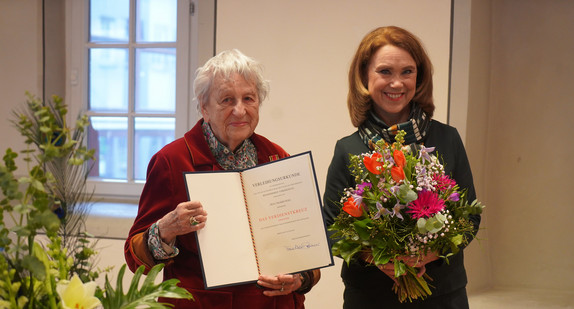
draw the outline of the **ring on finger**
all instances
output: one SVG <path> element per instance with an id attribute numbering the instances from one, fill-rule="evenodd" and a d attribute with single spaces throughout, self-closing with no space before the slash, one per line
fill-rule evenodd
<path id="1" fill-rule="evenodd" d="M 284 288 L 285 282 L 281 282 L 281 287 L 280 292 L 283 292 L 284 290 Z"/>
<path id="2" fill-rule="evenodd" d="M 200 223 L 199 222 L 195 217 L 196 216 L 191 216 L 189 220 L 190 224 L 190 225 L 194 226 Z"/>

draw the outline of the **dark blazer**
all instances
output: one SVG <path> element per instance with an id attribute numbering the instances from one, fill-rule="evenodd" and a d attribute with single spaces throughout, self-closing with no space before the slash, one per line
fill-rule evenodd
<path id="1" fill-rule="evenodd" d="M 367 266 L 360 262 L 354 262 L 349 265 L 343 264 L 341 275 L 346 287 L 345 294 L 345 308 L 371 308 L 364 305 L 373 303 L 373 308 L 392 308 L 385 305 L 394 302 L 397 298 L 392 289 L 393 281 L 375 266 Z M 451 175 L 462 188 L 468 188 L 468 199 L 472 202 L 476 197 L 471 170 L 462 141 L 456 129 L 437 121 L 433 120 L 426 138 L 423 142 L 426 147 L 436 147 L 434 151 L 442 157 L 446 173 Z M 360 154 L 370 151 L 360 137 L 358 131 L 351 135 L 343 138 L 336 143 L 334 154 L 328 171 L 324 196 L 324 212 L 325 222 L 327 226 L 331 225 L 341 209 L 338 203 L 344 188 L 355 186 L 355 182 L 348 169 L 349 163 L 348 154 Z M 431 298 L 436 298 L 466 286 L 467 279 L 463 261 L 463 249 L 458 254 L 449 258 L 449 264 L 439 260 L 429 263 L 426 268 L 433 281 L 429 283 L 433 285 Z M 480 223 L 480 216 L 473 216 L 472 220 L 475 226 L 475 235 Z M 359 301 L 358 297 L 354 297 L 352 291 L 361 291 L 363 300 Z M 372 297 L 370 301 L 365 295 Z M 379 306 L 375 305 L 375 299 Z"/>
<path id="2" fill-rule="evenodd" d="M 130 269 L 134 271 L 142 264 L 148 269 L 161 262 L 167 263 L 164 269 L 164 280 L 176 278 L 181 281 L 180 285 L 191 292 L 196 301 L 187 301 L 171 299 L 163 300 L 174 304 L 178 308 L 303 308 L 304 295 L 297 293 L 276 297 L 268 297 L 262 294 L 263 290 L 252 284 L 206 290 L 205 291 L 195 235 L 192 233 L 176 237 L 176 245 L 180 251 L 176 257 L 167 261 L 155 261 L 147 246 L 148 227 L 173 209 L 180 203 L 188 200 L 184 179 L 183 172 L 222 170 L 211 152 L 203 134 L 200 121 L 182 137 L 167 145 L 152 157 L 148 166 L 147 180 L 140 198 L 138 213 L 125 244 L 125 258 Z M 252 134 L 251 139 L 257 150 L 259 164 L 285 157 L 289 154 L 276 144 L 257 134 Z"/>

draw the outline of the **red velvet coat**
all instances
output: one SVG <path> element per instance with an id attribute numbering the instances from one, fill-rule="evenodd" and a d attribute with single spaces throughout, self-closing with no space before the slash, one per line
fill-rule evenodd
<path id="1" fill-rule="evenodd" d="M 152 157 L 148 166 L 147 180 L 140 198 L 138 213 L 125 244 L 125 258 L 130 269 L 134 271 L 141 265 L 146 265 L 147 269 L 162 261 L 155 261 L 147 248 L 147 229 L 155 222 L 173 209 L 180 203 L 188 200 L 184 182 L 183 172 L 196 171 L 222 170 L 212 154 L 204 137 L 201 126 L 201 120 L 181 138 L 167 145 Z M 304 296 L 297 293 L 276 297 L 268 297 L 262 294 L 263 290 L 257 287 L 254 283 L 224 288 L 205 290 L 198 253 L 195 235 L 191 233 L 177 237 L 176 244 L 180 251 L 176 257 L 168 261 L 163 261 L 166 265 L 164 269 L 164 280 L 175 278 L 180 280 L 180 285 L 191 292 L 196 301 L 186 301 L 171 299 L 161 300 L 173 303 L 178 308 L 289 308 L 303 308 Z M 289 156 L 280 146 L 257 134 L 252 134 L 251 139 L 257 150 L 258 164 Z"/>

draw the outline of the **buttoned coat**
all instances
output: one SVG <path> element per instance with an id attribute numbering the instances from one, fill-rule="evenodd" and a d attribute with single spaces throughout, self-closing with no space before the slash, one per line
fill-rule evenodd
<path id="1" fill-rule="evenodd" d="M 138 213 L 125 244 L 125 258 L 130 269 L 134 271 L 141 265 L 145 265 L 147 270 L 157 263 L 165 263 L 164 280 L 175 278 L 180 280 L 180 285 L 191 292 L 196 301 L 168 299 L 161 300 L 174 304 L 178 308 L 274 308 L 281 309 L 304 308 L 304 295 L 295 292 L 284 296 L 269 297 L 262 294 L 263 290 L 253 283 L 215 289 L 205 290 L 195 234 L 177 236 L 176 245 L 180 251 L 178 255 L 172 259 L 165 261 L 155 261 L 147 246 L 148 229 L 154 223 L 175 208 L 179 203 L 188 201 L 183 173 L 195 171 L 214 171 L 223 169 L 216 161 L 206 141 L 201 127 L 202 119 L 182 137 L 167 145 L 154 155 L 149 163 L 146 183 L 141 194 Z M 253 134 L 250 138 L 257 150 L 258 164 L 264 163 L 289 156 L 287 152 L 278 145 L 257 134 Z M 225 194 L 225 188 L 221 188 L 221 193 Z M 235 263 L 230 257 L 229 263 Z M 220 237 L 227 237 L 224 233 Z M 220 252 L 224 255 L 229 253 Z"/>

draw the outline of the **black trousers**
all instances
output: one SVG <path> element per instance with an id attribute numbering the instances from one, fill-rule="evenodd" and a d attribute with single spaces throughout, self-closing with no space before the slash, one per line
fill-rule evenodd
<path id="1" fill-rule="evenodd" d="M 389 308 L 406 309 L 469 309 L 468 297 L 465 288 L 459 289 L 447 294 L 431 297 L 424 300 L 413 300 L 413 302 L 406 301 L 401 304 L 396 296 L 392 297 L 386 295 L 383 299 L 380 294 L 373 290 L 359 289 L 354 287 L 346 286 L 344 293 L 344 309 L 385 309 Z"/>

